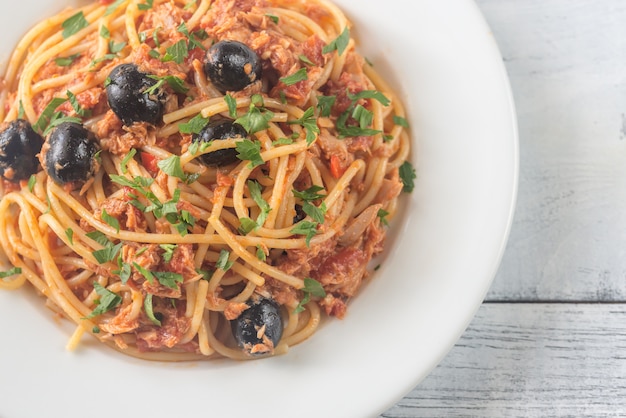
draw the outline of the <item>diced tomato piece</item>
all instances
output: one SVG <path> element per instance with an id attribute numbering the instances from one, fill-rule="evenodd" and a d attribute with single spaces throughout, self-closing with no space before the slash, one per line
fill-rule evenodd
<path id="1" fill-rule="evenodd" d="M 152 154 L 145 152 L 141 151 L 140 154 L 142 165 L 153 175 L 155 175 L 159 170 L 157 164 L 157 158 Z"/>

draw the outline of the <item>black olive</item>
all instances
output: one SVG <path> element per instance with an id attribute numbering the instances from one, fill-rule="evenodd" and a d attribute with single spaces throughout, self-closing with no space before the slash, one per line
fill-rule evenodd
<path id="1" fill-rule="evenodd" d="M 114 68 L 109 75 L 107 82 L 106 89 L 109 105 L 113 111 L 122 121 L 126 125 L 131 125 L 135 122 L 145 122 L 156 125 L 162 117 L 164 109 L 165 94 L 158 88 L 153 92 L 148 90 L 158 82 L 147 74 L 139 71 L 135 64 L 121 64 Z"/>
<path id="2" fill-rule="evenodd" d="M 76 182 L 81 183 L 86 181 L 93 176 L 98 165 L 95 159 L 96 154 L 100 148 L 95 135 L 80 124 L 71 122 L 63 122 L 53 129 L 42 149 L 44 169 L 53 180 L 60 184 L 64 184 Z"/>
<path id="3" fill-rule="evenodd" d="M 247 137 L 247 132 L 241 125 L 226 119 L 211 121 L 201 130 L 199 134 L 194 134 L 192 138 L 194 142 L 200 141 L 207 142 L 215 140 L 221 140 L 240 137 L 243 138 Z M 207 166 L 224 166 L 239 161 L 237 157 L 238 153 L 235 148 L 228 148 L 207 153 L 200 156 L 200 160 Z"/>
<path id="4" fill-rule="evenodd" d="M 301 221 L 306 217 L 306 213 L 304 211 L 302 206 L 298 204 L 295 205 L 295 210 L 296 214 L 293 218 L 293 224 L 295 224 Z"/>
<path id="5" fill-rule="evenodd" d="M 204 72 L 210 79 L 217 89 L 223 93 L 227 91 L 238 91 L 243 89 L 250 84 L 261 78 L 262 70 L 261 61 L 256 53 L 246 45 L 237 41 L 225 40 L 216 43 L 207 51 L 204 66 Z"/>
<path id="6" fill-rule="evenodd" d="M 267 340 L 271 341 L 272 345 L 270 348 L 276 347 L 282 336 L 283 330 L 283 322 L 280 312 L 279 306 L 274 300 L 260 297 L 253 297 L 247 303 L 250 307 L 242 312 L 236 319 L 231 321 L 231 329 L 236 341 L 240 347 L 249 352 L 258 344 L 263 344 L 267 346 Z M 263 349 L 259 354 L 266 352 Z"/>
<path id="7" fill-rule="evenodd" d="M 0 175 L 13 182 L 17 182 L 28 178 L 33 174 L 37 172 L 39 165 L 37 155 L 40 151 L 44 141 L 42 137 L 33 130 L 29 122 L 20 118 L 9 123 L 4 130 L 0 132 Z"/>

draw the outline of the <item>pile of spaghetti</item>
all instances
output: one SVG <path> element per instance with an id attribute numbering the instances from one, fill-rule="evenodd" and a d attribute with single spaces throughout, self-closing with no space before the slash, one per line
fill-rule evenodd
<path id="1" fill-rule="evenodd" d="M 1 273 L 0 288 L 12 289 L 29 282 L 44 296 L 50 308 L 78 325 L 68 345 L 72 349 L 86 332 L 119 351 L 142 358 L 171 361 L 225 357 L 243 359 L 282 353 L 314 333 L 323 315 L 344 317 L 349 299 L 355 295 L 366 276 L 371 258 L 382 251 L 387 221 L 396 211 L 398 195 L 411 189 L 414 171 L 407 161 L 410 143 L 404 111 L 395 94 L 356 50 L 349 23 L 337 7 L 323 0 L 101 0 L 76 9 L 68 9 L 36 25 L 18 44 L 8 65 L 0 92 L 0 244 L 0 261 L 10 268 Z"/>

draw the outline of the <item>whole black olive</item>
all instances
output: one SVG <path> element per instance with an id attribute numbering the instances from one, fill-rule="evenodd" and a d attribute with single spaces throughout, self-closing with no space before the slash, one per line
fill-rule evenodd
<path id="1" fill-rule="evenodd" d="M 210 79 L 217 89 L 223 93 L 227 91 L 238 91 L 243 89 L 250 84 L 261 78 L 262 72 L 261 62 L 257 54 L 246 45 L 237 41 L 225 40 L 216 43 L 207 51 L 204 66 L 204 72 Z"/>
<path id="2" fill-rule="evenodd" d="M 53 129 L 42 149 L 44 168 L 49 176 L 56 182 L 60 184 L 65 184 L 74 182 L 81 183 L 86 181 L 93 176 L 98 165 L 95 156 L 100 148 L 95 135 L 80 124 L 71 122 L 63 122 Z"/>
<path id="3" fill-rule="evenodd" d="M 240 125 L 230 120 L 224 119 L 209 122 L 199 133 L 192 136 L 192 141 L 196 142 L 199 141 L 207 142 L 215 140 L 221 140 L 240 137 L 243 138 L 247 137 L 247 131 Z M 224 166 L 239 161 L 237 157 L 238 153 L 235 148 L 227 148 L 203 154 L 199 158 L 201 162 L 208 166 Z"/>
<path id="4" fill-rule="evenodd" d="M 164 110 L 165 95 L 158 87 L 155 92 L 150 90 L 158 81 L 152 78 L 147 74 L 139 71 L 138 67 L 134 64 L 121 64 L 114 68 L 109 75 L 107 82 L 106 89 L 109 105 L 113 111 L 122 121 L 126 125 L 131 125 L 135 122 L 145 122 L 156 125 L 162 117 Z"/>
<path id="5" fill-rule="evenodd" d="M 253 297 L 247 303 L 250 307 L 242 312 L 236 319 L 231 321 L 231 327 L 233 335 L 239 346 L 251 354 L 261 354 L 270 352 L 276 347 L 282 336 L 283 330 L 283 322 L 278 304 L 274 300 L 260 297 Z M 267 343 L 271 341 L 271 346 Z"/>
<path id="6" fill-rule="evenodd" d="M 40 151 L 44 142 L 42 137 L 33 130 L 29 122 L 20 118 L 9 123 L 0 133 L 0 175 L 13 182 L 17 182 L 28 178 L 33 174 L 37 172 L 39 165 L 37 155 Z"/>

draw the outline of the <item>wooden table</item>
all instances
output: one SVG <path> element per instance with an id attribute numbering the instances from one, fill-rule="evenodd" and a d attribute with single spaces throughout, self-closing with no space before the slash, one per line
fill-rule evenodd
<path id="1" fill-rule="evenodd" d="M 520 138 L 520 181 L 516 213 L 507 249 L 490 291 L 469 328 L 440 365 L 408 395 L 381 416 L 390 418 L 411 417 L 497 417 L 626 416 L 626 0 L 477 0 L 500 48 L 516 100 Z"/>

